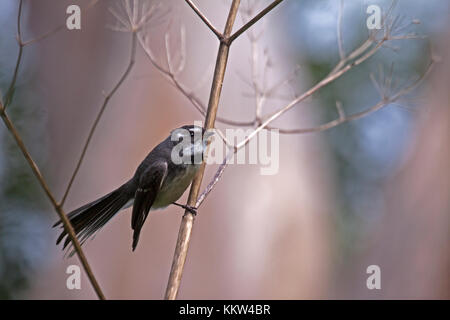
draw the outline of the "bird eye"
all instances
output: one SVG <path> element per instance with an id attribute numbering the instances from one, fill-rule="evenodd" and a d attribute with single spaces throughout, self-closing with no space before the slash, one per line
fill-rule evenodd
<path id="1" fill-rule="evenodd" d="M 194 132 L 192 131 L 190 131 L 190 136 L 193 137 L 194 137 Z"/>

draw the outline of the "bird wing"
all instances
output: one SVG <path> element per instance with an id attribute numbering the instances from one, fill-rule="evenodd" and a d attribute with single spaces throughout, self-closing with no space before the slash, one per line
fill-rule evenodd
<path id="1" fill-rule="evenodd" d="M 168 166 L 167 162 L 163 161 L 157 161 L 144 171 L 140 178 L 138 187 L 135 193 L 134 203 L 133 205 L 131 226 L 134 231 L 132 249 L 135 250 L 138 242 L 141 229 L 148 215 L 150 209 L 154 202 L 167 174 Z"/>

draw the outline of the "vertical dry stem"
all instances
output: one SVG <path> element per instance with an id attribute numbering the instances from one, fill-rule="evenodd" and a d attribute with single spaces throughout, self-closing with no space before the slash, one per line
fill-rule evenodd
<path id="1" fill-rule="evenodd" d="M 209 129 L 214 127 L 226 68 L 230 45 L 229 39 L 239 7 L 240 0 L 233 0 L 228 16 L 223 35 L 220 38 L 221 42 L 219 47 L 209 101 L 205 122 L 205 128 Z M 182 219 L 179 232 L 173 261 L 166 291 L 165 298 L 171 300 L 176 299 L 187 254 L 192 232 L 193 224 L 195 217 L 192 213 L 186 210 Z M 188 201 L 188 205 L 195 206 L 203 177 L 205 168 L 205 163 L 203 163 L 192 184 L 189 195 Z"/>

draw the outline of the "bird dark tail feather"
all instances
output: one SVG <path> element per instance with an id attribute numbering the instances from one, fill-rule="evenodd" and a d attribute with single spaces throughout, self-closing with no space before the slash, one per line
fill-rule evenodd
<path id="1" fill-rule="evenodd" d="M 124 207 L 131 198 L 128 192 L 126 192 L 126 184 L 104 196 L 77 209 L 71 212 L 67 215 L 81 244 L 83 244 L 86 240 L 92 236 L 110 220 L 118 211 Z M 65 229 L 64 228 L 56 242 L 57 246 L 65 237 L 63 248 L 64 249 L 72 242 Z M 53 227 L 60 225 L 62 226 L 62 222 L 60 219 Z M 69 254 L 72 255 L 73 251 Z"/>

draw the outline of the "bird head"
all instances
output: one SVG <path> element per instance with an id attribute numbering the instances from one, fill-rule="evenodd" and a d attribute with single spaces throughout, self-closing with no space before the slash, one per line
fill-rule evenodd
<path id="1" fill-rule="evenodd" d="M 175 163 L 180 162 L 180 159 L 174 159 L 174 157 L 182 157 L 182 163 L 197 163 L 195 164 L 201 163 L 203 159 L 203 155 L 206 149 L 208 143 L 208 139 L 214 134 L 213 131 L 207 131 L 203 128 L 199 126 L 193 125 L 185 125 L 172 131 L 170 137 L 169 137 L 173 144 L 172 159 Z"/>

